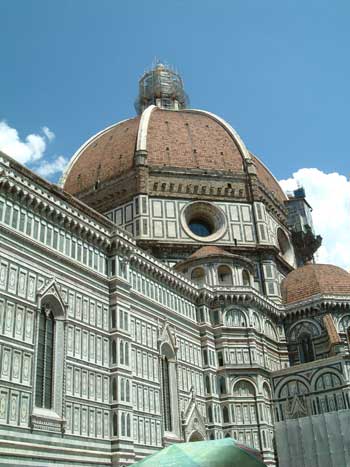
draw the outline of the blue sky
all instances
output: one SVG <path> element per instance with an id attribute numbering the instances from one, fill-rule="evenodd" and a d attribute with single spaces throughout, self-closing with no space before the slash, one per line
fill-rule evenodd
<path id="1" fill-rule="evenodd" d="M 60 170 L 79 146 L 94 133 L 115 122 L 134 115 L 133 103 L 137 93 L 137 81 L 144 70 L 150 67 L 156 57 L 176 67 L 183 76 L 192 107 L 205 109 L 220 115 L 232 124 L 244 140 L 249 149 L 261 157 L 277 178 L 286 180 L 285 185 L 289 188 L 301 180 L 300 169 L 315 169 L 327 176 L 334 171 L 340 178 L 335 183 L 344 185 L 344 202 L 334 224 L 343 223 L 348 205 L 349 183 L 345 176 L 349 174 L 348 139 L 350 86 L 349 81 L 350 3 L 346 1 L 238 0 L 75 0 L 45 1 L 1 0 L 0 5 L 1 28 L 0 37 L 1 72 L 0 77 L 0 148 L 3 133 L 2 148 L 13 148 L 13 157 L 26 146 L 27 152 L 18 158 L 53 181 L 58 179 Z M 327 194 L 317 194 L 319 175 L 309 174 L 314 183 L 308 193 L 325 226 L 330 220 L 318 205 Z M 308 190 L 308 177 L 302 181 Z M 9 138 L 15 145 L 5 145 Z M 350 267 L 350 253 L 345 263 Z M 329 177 L 323 181 L 328 186 Z"/>

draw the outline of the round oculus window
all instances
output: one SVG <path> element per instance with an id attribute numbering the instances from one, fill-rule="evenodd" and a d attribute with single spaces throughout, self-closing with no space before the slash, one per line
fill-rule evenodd
<path id="1" fill-rule="evenodd" d="M 216 206 L 208 202 L 197 201 L 199 202 L 192 202 L 184 207 L 181 214 L 181 224 L 187 235 L 196 240 L 209 242 L 217 240 L 223 236 L 227 229 L 227 221 L 224 212 Z"/>

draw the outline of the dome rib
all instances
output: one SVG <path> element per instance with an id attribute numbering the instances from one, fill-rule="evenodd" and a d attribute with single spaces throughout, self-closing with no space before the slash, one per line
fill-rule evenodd
<path id="1" fill-rule="evenodd" d="M 152 105 L 148 107 L 142 112 L 138 131 L 136 147 L 136 151 L 147 151 L 147 146 L 148 128 L 152 112 L 157 108 L 155 105 Z"/>

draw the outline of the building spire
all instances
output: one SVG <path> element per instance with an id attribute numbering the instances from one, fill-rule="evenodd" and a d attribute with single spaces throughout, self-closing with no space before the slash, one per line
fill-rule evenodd
<path id="1" fill-rule="evenodd" d="M 187 107 L 188 99 L 184 90 L 183 81 L 179 74 L 169 67 L 159 62 L 149 71 L 145 72 L 139 81 L 139 93 L 135 103 L 135 108 L 138 114 L 141 114 L 148 106 L 153 105 L 166 109 L 179 110 Z"/>

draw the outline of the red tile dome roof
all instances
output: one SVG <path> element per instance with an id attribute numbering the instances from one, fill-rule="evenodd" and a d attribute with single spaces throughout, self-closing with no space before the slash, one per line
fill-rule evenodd
<path id="1" fill-rule="evenodd" d="M 115 124 L 99 133 L 86 142 L 74 155 L 63 178 L 64 190 L 74 195 L 88 192 L 98 185 L 117 179 L 132 170 L 134 163 L 135 150 L 140 149 L 147 151 L 147 164 L 151 167 L 163 167 L 189 169 L 215 170 L 236 173 L 244 173 L 244 159 L 249 158 L 253 160 L 260 182 L 282 202 L 287 200 L 281 188 L 270 172 L 256 157 L 249 154 L 236 132 L 223 120 L 207 112 L 196 110 L 165 110 L 153 106 L 146 109 L 141 116 Z"/>
<path id="2" fill-rule="evenodd" d="M 319 294 L 336 295 L 350 295 L 350 274 L 340 267 L 328 264 L 308 264 L 291 271 L 282 282 L 281 287 L 282 296 L 284 303 L 288 304 L 300 301 L 305 300 Z"/>

